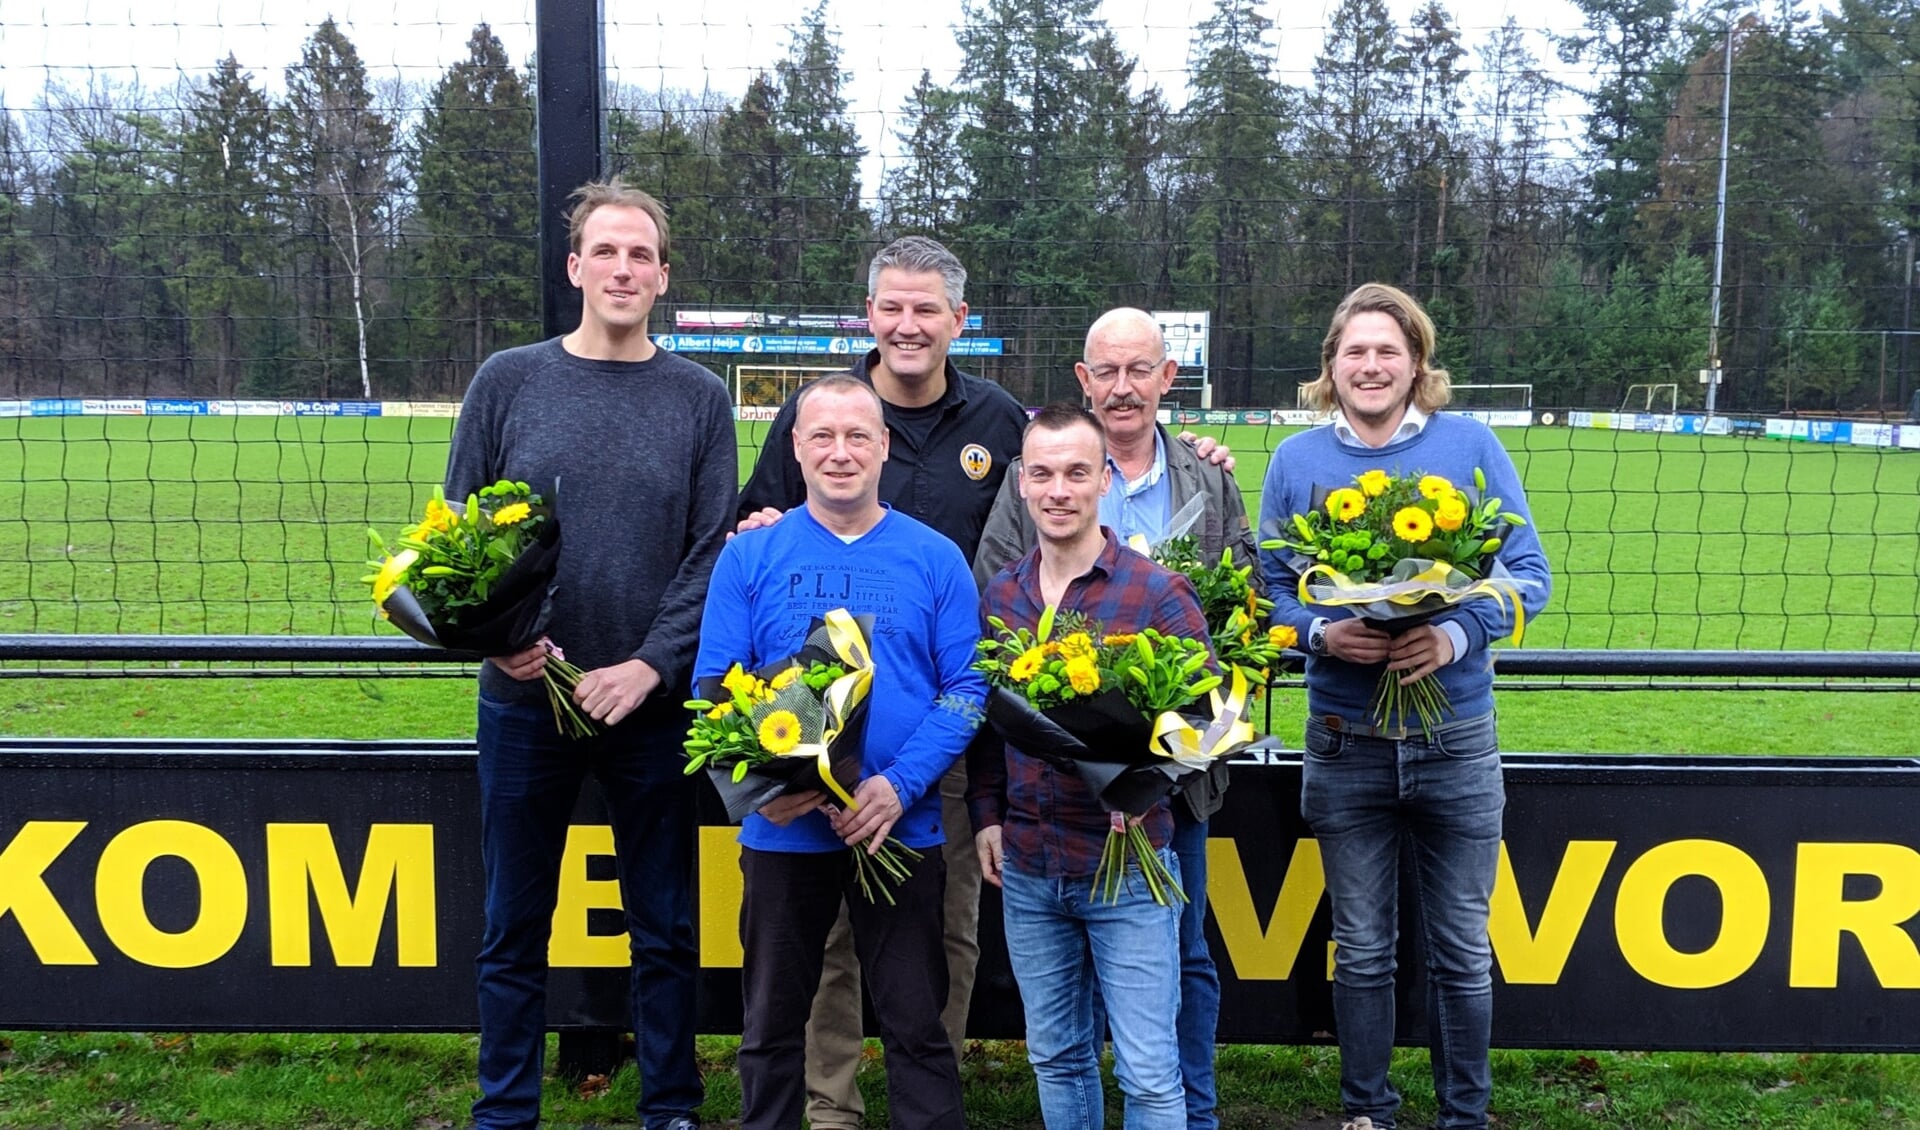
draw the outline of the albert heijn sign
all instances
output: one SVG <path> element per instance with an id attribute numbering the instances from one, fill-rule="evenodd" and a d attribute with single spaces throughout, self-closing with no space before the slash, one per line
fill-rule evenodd
<path id="1" fill-rule="evenodd" d="M 472 964 L 482 919 L 472 748 L 459 743 L 12 742 L 0 744 L 0 1028 L 450 1030 L 475 1026 Z M 1509 756 L 1507 834 L 1490 927 L 1496 962 L 1495 1041 L 1501 1045 L 1635 1048 L 1916 1050 L 1920 1033 L 1920 763 L 1912 760 L 1579 757 Z M 1221 1042 L 1283 1043 L 1320 1039 L 1331 1026 L 1327 912 L 1317 846 L 1298 816 L 1299 762 L 1283 758 L 1236 767 L 1227 805 L 1212 824 L 1209 929 L 1224 985 Z M 569 839 L 552 939 L 554 1026 L 621 1026 L 627 951 L 610 862 L 611 836 L 587 799 Z M 700 829 L 698 895 L 704 1031 L 738 1032 L 739 880 L 734 829 L 715 822 Z M 1018 1036 L 1022 1022 L 991 889 L 982 909 L 982 966 L 971 1027 L 977 1036 Z M 1419 1037 L 1423 992 L 1417 977 L 1403 977 L 1402 1037 Z M 1400 968 L 1416 972 L 1417 921 L 1405 919 Z"/>

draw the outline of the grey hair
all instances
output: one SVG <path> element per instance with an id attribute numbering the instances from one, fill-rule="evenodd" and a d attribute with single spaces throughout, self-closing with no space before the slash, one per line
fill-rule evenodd
<path id="1" fill-rule="evenodd" d="M 949 307 L 957 311 L 963 303 L 967 271 L 957 258 L 939 242 L 924 236 L 905 236 L 894 241 L 881 250 L 871 262 L 868 275 L 868 298 L 873 297 L 877 290 L 879 277 L 884 269 L 893 269 L 915 274 L 935 272 L 941 275 Z"/>
<path id="2" fill-rule="evenodd" d="M 854 375 L 850 370 L 825 375 L 804 384 L 796 394 L 794 399 L 795 421 L 797 425 L 799 412 L 804 403 L 816 393 L 840 390 L 856 390 L 870 398 L 884 428 L 884 403 L 872 385 Z"/>

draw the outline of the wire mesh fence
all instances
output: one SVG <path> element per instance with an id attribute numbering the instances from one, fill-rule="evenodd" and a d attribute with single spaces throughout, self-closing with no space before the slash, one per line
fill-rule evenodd
<path id="1" fill-rule="evenodd" d="M 921 231 L 946 241 L 971 269 L 963 367 L 997 379 L 1028 405 L 1079 394 L 1071 370 L 1087 324 L 1112 304 L 1206 314 L 1202 346 L 1184 370 L 1179 419 L 1233 443 L 1250 493 L 1318 354 L 1330 310 L 1353 283 L 1379 278 L 1412 289 L 1441 324 L 1440 359 L 1462 384 L 1527 390 L 1529 427 L 1506 430 L 1559 575 L 1554 604 L 1528 637 L 1544 646 L 1911 650 L 1920 645 L 1920 458 L 1899 446 L 1914 395 L 1913 246 L 1920 224 L 1920 18 L 1896 0 L 1780 5 L 1732 16 L 1725 248 L 1714 245 L 1727 16 L 1670 3 L 1542 8 L 1525 27 L 1486 6 L 1344 0 L 1307 14 L 1249 2 L 962 0 L 901 14 L 850 0 L 770 19 L 754 6 L 709 0 L 675 10 L 607 5 L 605 165 L 666 200 L 673 223 L 672 284 L 654 329 L 709 340 L 693 353 L 714 368 L 843 365 L 858 342 L 866 258 L 889 237 Z M 0 13 L 0 631 L 348 633 L 373 630 L 358 582 L 367 528 L 403 524 L 441 475 L 452 407 L 481 358 L 541 333 L 536 190 L 532 4 L 275 6 L 154 2 L 133 10 L 83 1 Z M 1799 417 L 1806 438 L 1833 438 L 1829 419 L 1859 422 L 1860 445 L 1556 425 L 1631 408 L 1664 429 L 1702 403 L 1715 251 L 1723 253 L 1719 409 L 1761 433 L 1767 417 Z M 742 419 L 742 461 L 753 458 L 764 424 Z"/>

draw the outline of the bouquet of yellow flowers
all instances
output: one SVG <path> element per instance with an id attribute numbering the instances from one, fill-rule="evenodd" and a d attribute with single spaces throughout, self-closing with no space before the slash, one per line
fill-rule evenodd
<path id="1" fill-rule="evenodd" d="M 1251 581 L 1253 566 L 1234 566 L 1231 548 L 1224 549 L 1217 563 L 1203 562 L 1194 536 L 1184 535 L 1167 539 L 1151 550 L 1150 556 L 1162 566 L 1185 575 L 1194 586 L 1210 631 L 1213 653 L 1222 666 L 1244 670 L 1257 691 L 1279 663 L 1282 652 L 1298 644 L 1297 632 L 1289 625 L 1270 625 L 1273 602 L 1260 593 Z"/>
<path id="2" fill-rule="evenodd" d="M 368 562 L 377 571 L 363 578 L 381 615 L 418 642 L 488 656 L 510 655 L 542 639 L 551 611 L 551 584 L 559 561 L 560 537 L 558 523 L 526 483 L 502 480 L 468 497 L 464 504 L 446 501 L 437 487 L 420 521 L 403 529 L 392 551 L 376 531 L 369 530 L 370 541 L 379 559 Z M 577 739 L 598 730 L 572 700 L 572 692 L 584 673 L 551 644 L 544 677 L 559 731 Z"/>
<path id="3" fill-rule="evenodd" d="M 1093 885 L 1094 897 L 1117 902 L 1130 858 L 1137 861 L 1152 898 L 1162 904 L 1187 897 L 1157 857 L 1137 820 L 1205 763 L 1239 750 L 1252 741 L 1251 727 L 1242 722 L 1247 696 L 1246 679 L 1236 671 L 1237 696 L 1223 703 L 1216 692 L 1223 680 L 1207 669 L 1210 656 L 1206 641 L 1167 636 L 1150 628 L 1133 634 L 1103 634 L 1099 625 L 1048 606 L 1034 629 L 1011 628 L 997 616 L 988 619 L 997 636 L 980 641 L 974 666 L 990 685 L 986 716 L 1003 738 L 1025 752 L 1075 772 L 1114 819 Z M 1227 726 L 1200 730 L 1181 711 L 1210 695 L 1217 716 L 1231 716 Z"/>
<path id="4" fill-rule="evenodd" d="M 684 703 L 694 714 L 684 746 L 689 758 L 686 774 L 704 770 L 720 794 L 730 819 L 738 822 L 781 795 L 810 791 L 826 792 L 850 810 L 859 808 L 851 792 L 862 776 L 864 730 L 873 670 L 869 647 L 872 620 L 837 608 L 812 626 L 800 651 L 749 673 L 737 662 L 723 676 L 701 678 L 697 697 Z M 908 878 L 909 861 L 921 859 L 919 852 L 890 836 L 873 855 L 862 844 L 851 848 L 858 881 L 868 901 L 895 902 L 890 886 Z"/>
<path id="5" fill-rule="evenodd" d="M 1525 618 L 1519 595 L 1522 580 L 1511 576 L 1498 560 L 1504 525 L 1525 525 L 1524 516 L 1503 510 L 1499 497 L 1485 497 L 1485 474 L 1476 467 L 1474 487 L 1479 501 L 1444 477 L 1428 474 L 1395 476 L 1376 468 L 1357 476 L 1352 485 L 1331 490 L 1312 511 L 1266 527 L 1275 536 L 1261 542 L 1263 549 L 1292 551 L 1298 575 L 1298 597 L 1303 604 L 1352 607 L 1370 624 L 1395 635 L 1423 624 L 1465 600 L 1491 598 L 1513 606 L 1513 642 L 1521 642 Z M 1384 672 L 1372 705 L 1377 724 L 1412 715 L 1427 734 L 1452 711 L 1437 678 L 1403 685 L 1395 672 Z"/>

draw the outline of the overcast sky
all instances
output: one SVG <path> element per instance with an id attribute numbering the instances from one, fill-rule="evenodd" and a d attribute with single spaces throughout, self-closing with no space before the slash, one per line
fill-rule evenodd
<path id="1" fill-rule="evenodd" d="M 533 45 L 532 0 L 6 0 L 0 8 L 0 100 L 16 111 L 29 108 L 50 80 L 83 87 L 89 72 L 120 82 L 136 78 L 157 93 L 170 90 L 178 76 L 203 74 L 230 51 L 263 84 L 278 91 L 283 68 L 297 59 L 301 42 L 329 13 L 343 26 L 376 79 L 396 76 L 425 85 L 463 54 L 473 24 L 487 20 L 517 61 L 529 59 Z M 791 22 L 806 4 L 765 0 L 687 0 L 681 3 L 606 0 L 609 67 L 617 83 L 739 95 L 755 70 L 771 66 L 789 46 Z M 867 190 L 872 193 L 875 159 L 893 149 L 899 109 L 923 68 L 950 82 L 961 60 L 952 31 L 962 12 L 960 0 L 828 0 L 851 82 L 849 96 L 870 158 Z M 1175 106 L 1181 104 L 1193 28 L 1213 10 L 1211 0 L 1105 0 L 1102 15 L 1139 62 L 1143 81 L 1159 84 Z M 1511 14 L 1534 34 L 1534 49 L 1551 74 L 1574 83 L 1540 33 L 1577 27 L 1577 12 L 1567 0 L 1452 0 L 1451 7 L 1470 51 Z M 1307 83 L 1332 4 L 1265 3 L 1287 81 Z M 1396 18 L 1408 19 L 1417 0 L 1387 0 Z"/>

